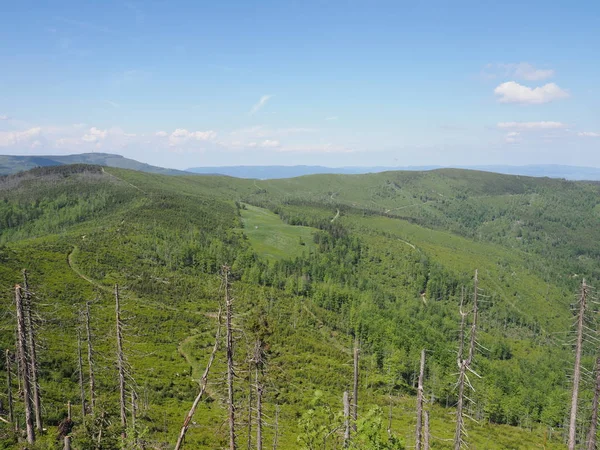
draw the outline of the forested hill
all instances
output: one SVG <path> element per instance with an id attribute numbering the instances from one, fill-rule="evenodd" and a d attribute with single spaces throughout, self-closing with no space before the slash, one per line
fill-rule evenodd
<path id="1" fill-rule="evenodd" d="M 572 309 L 583 276 L 593 287 L 600 275 L 600 185 L 449 169 L 426 172 L 390 172 L 362 175 L 318 175 L 263 181 L 214 176 L 169 176 L 87 165 L 44 167 L 0 178 L 0 223 L 1 345 L 15 355 L 15 284 L 24 285 L 22 269 L 26 267 L 36 333 L 43 425 L 48 431 L 36 437 L 38 448 L 63 448 L 58 436 L 68 423 L 74 448 L 173 448 L 211 355 L 226 292 L 232 304 L 233 390 L 238 448 L 256 448 L 259 440 L 268 448 L 330 449 L 343 447 L 345 426 L 343 394 L 354 390 L 353 346 L 359 345 L 356 430 L 350 426 L 349 449 L 415 448 L 416 406 L 421 350 L 426 354 L 422 391 L 430 426 L 431 448 L 454 448 L 461 310 L 465 313 L 465 346 L 470 346 L 475 291 L 478 295 L 478 316 L 472 361 L 467 374 L 463 439 L 472 449 L 565 448 L 574 362 Z M 185 436 L 184 448 L 223 448 L 229 445 L 226 338 L 221 340 L 209 373 L 206 389 Z M 587 315 L 577 433 L 578 443 L 585 442 L 590 423 L 596 328 L 591 306 Z M 119 285 L 127 408 L 126 425 L 121 427 L 114 285 Z M 15 418 L 22 430 L 26 426 L 16 362 L 11 357 L 1 363 L 3 377 L 10 361 Z M 0 448 L 17 448 L 23 434 L 0 422 Z M 7 397 L 3 392 L 0 416 L 6 418 Z M 73 405 L 72 422 L 65 421 L 68 401 Z M 94 402 L 91 398 L 90 373 L 95 373 Z M 93 346 L 91 365 L 87 353 L 88 344 Z M 84 352 L 78 357 L 78 335 Z M 230 267 L 226 283 L 222 267 Z"/>
<path id="2" fill-rule="evenodd" d="M 38 167 L 56 166 L 74 164 L 89 164 L 120 168 L 167 175 L 177 175 L 186 174 L 187 172 L 177 170 L 154 166 L 121 156 L 117 154 L 101 153 L 81 153 L 83 154 L 61 155 L 0 155 L 0 175 L 14 174 L 18 172 L 32 169 Z"/>

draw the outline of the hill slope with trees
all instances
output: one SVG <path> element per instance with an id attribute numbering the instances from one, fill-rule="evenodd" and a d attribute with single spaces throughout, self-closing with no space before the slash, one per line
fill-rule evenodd
<path id="1" fill-rule="evenodd" d="M 202 398 L 185 434 L 184 448 L 222 448 L 229 445 L 229 398 L 234 397 L 237 446 L 253 448 L 341 448 L 348 422 L 350 448 L 395 449 L 415 446 L 417 393 L 421 392 L 430 421 L 431 448 L 453 448 L 458 390 L 457 355 L 463 310 L 467 343 L 472 333 L 474 293 L 478 293 L 478 321 L 464 409 L 465 440 L 474 448 L 565 448 L 570 402 L 576 293 L 583 277 L 593 286 L 598 278 L 600 187 L 594 184 L 456 170 L 348 175 L 320 175 L 264 181 L 212 176 L 169 176 L 85 165 L 40 168 L 0 178 L 0 275 L 2 308 L 0 344 L 11 353 L 1 366 L 4 378 L 10 372 L 15 422 L 25 430 L 21 377 L 15 361 L 15 283 L 29 300 L 32 327 L 35 331 L 44 432 L 36 438 L 38 448 L 62 448 L 62 435 L 70 434 L 74 448 L 172 448 L 202 383 L 202 375 L 213 351 L 216 332 L 230 322 L 230 339 L 219 339 Z M 590 423 L 596 343 L 594 317 L 590 308 L 582 360 L 584 370 L 577 430 L 579 442 L 585 442 Z M 0 423 L 0 448 L 17 448 L 24 435 Z M 356 403 L 357 421 L 344 415 L 343 392 L 350 392 L 350 411 Z M 115 285 L 118 289 L 122 342 L 119 346 L 115 316 Z M 427 354 L 422 389 L 418 389 L 421 350 Z M 121 383 L 126 388 L 125 423 L 119 405 Z M 231 306 L 231 321 L 225 321 L 226 296 Z M 235 376 L 227 377 L 227 361 L 233 361 Z M 66 420 L 69 401 L 72 406 L 71 421 Z M 27 269 L 27 290 L 21 270 Z"/>

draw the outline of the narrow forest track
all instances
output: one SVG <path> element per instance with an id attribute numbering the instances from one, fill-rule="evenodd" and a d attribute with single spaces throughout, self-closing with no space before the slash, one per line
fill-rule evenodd
<path id="1" fill-rule="evenodd" d="M 137 186 L 117 176 L 105 171 L 103 166 L 101 169 L 102 173 L 103 173 L 132 187 L 146 195 L 148 193 Z"/>
<path id="2" fill-rule="evenodd" d="M 331 330 L 327 327 L 325 325 L 323 321 L 317 317 L 315 313 L 303 302 L 302 305 L 303 310 L 317 323 L 319 331 L 326 341 L 327 341 L 335 348 L 342 353 L 352 355 L 352 349 L 346 347 L 335 339 L 331 334 Z"/>
<path id="3" fill-rule="evenodd" d="M 331 221 L 332 224 L 336 219 L 338 219 L 338 218 L 340 214 L 340 210 L 338 208 L 336 214 Z"/>
<path id="4" fill-rule="evenodd" d="M 178 344 L 177 349 L 179 354 L 185 359 L 187 363 L 192 369 L 190 376 L 194 381 L 199 381 L 201 375 L 194 378 L 195 375 L 202 373 L 204 368 L 200 366 L 200 362 L 196 363 L 193 357 L 186 349 L 187 345 L 196 338 L 201 337 L 204 333 L 194 333 L 186 338 Z M 76 245 L 67 256 L 67 261 L 70 269 L 82 279 L 104 292 L 112 295 L 114 291 L 111 287 L 106 286 L 84 274 L 77 265 L 75 260 L 75 256 L 79 250 Z M 168 305 L 160 304 L 156 302 L 146 300 L 145 303 L 150 303 L 155 305 L 159 309 L 164 309 L 180 313 L 181 309 Z M 197 311 L 188 311 L 186 312 L 198 315 L 212 319 L 217 319 L 217 313 L 205 313 Z M 207 386 L 206 392 L 208 396 L 214 397 Z M 139 304 L 139 299 L 129 291 L 128 296 L 133 296 Z"/>
<path id="5" fill-rule="evenodd" d="M 187 364 L 191 367 L 191 371 L 190 376 L 192 380 L 200 384 L 201 379 L 203 372 L 204 374 L 205 367 L 201 366 L 199 360 L 197 363 L 190 353 L 185 348 L 195 339 L 201 337 L 204 333 L 198 333 L 189 336 L 179 343 L 177 349 L 179 354 L 186 360 Z M 210 388 L 208 382 L 205 389 L 205 397 L 208 396 L 216 400 L 218 397 Z M 208 378 L 210 381 L 210 372 Z"/>
<path id="6" fill-rule="evenodd" d="M 74 260 L 74 254 L 78 252 L 79 250 L 77 246 L 74 246 L 70 253 L 68 253 L 67 257 L 67 261 L 69 266 L 72 271 L 76 273 L 79 277 L 91 284 L 102 291 L 111 293 L 114 291 L 108 287 L 103 285 L 89 277 L 84 274 L 78 267 Z"/>

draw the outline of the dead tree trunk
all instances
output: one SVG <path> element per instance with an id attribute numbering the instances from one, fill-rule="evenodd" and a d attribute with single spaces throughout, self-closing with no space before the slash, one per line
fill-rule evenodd
<path id="1" fill-rule="evenodd" d="M 388 422 L 387 431 L 388 437 L 392 437 L 392 414 L 393 410 L 392 399 L 392 389 L 390 389 L 389 399 L 388 414 Z"/>
<path id="2" fill-rule="evenodd" d="M 459 338 L 459 349 L 457 361 L 459 370 L 458 391 L 457 411 L 456 416 L 456 424 L 454 442 L 454 450 L 460 450 L 462 443 L 462 437 L 464 425 L 463 411 L 464 405 L 464 393 L 465 383 L 468 382 L 466 373 L 469 369 L 473 359 L 475 350 L 478 313 L 478 272 L 476 269 L 474 279 L 473 321 L 472 319 L 469 353 L 466 359 L 464 359 L 464 335 L 465 321 L 467 314 L 463 312 L 464 298 L 464 288 L 461 297 L 460 313 L 461 315 L 461 322 Z"/>
<path id="3" fill-rule="evenodd" d="M 233 311 L 232 304 L 232 299 L 229 293 L 229 266 L 223 266 L 224 285 L 225 291 L 226 317 L 226 345 L 227 367 L 228 406 L 229 440 L 229 446 L 230 450 L 236 450 L 235 419 L 234 388 L 233 384 L 235 375 L 234 371 L 233 352 L 233 341 L 232 318 Z"/>
<path id="4" fill-rule="evenodd" d="M 64 439 L 64 450 L 71 450 L 71 437 L 69 436 L 65 436 Z"/>
<path id="5" fill-rule="evenodd" d="M 252 413 L 253 393 L 253 389 L 251 377 L 252 375 L 252 361 L 250 361 L 248 368 L 248 383 L 249 387 L 248 392 L 248 399 L 247 422 L 247 450 L 251 450 L 252 446 Z"/>
<path id="6" fill-rule="evenodd" d="M 137 448 L 137 438 L 136 425 L 137 413 L 136 394 L 134 390 L 132 390 L 131 393 L 131 431 L 134 444 Z"/>
<path id="7" fill-rule="evenodd" d="M 257 412 L 256 410 L 257 420 L 257 433 L 256 437 L 257 441 L 256 446 L 257 450 L 262 450 L 262 404 L 263 388 L 262 381 L 259 376 L 260 367 L 256 364 L 255 371 L 256 390 L 257 400 L 256 404 Z"/>
<path id="8" fill-rule="evenodd" d="M 416 430 L 416 450 L 421 450 L 422 444 L 422 429 L 423 407 L 423 383 L 424 379 L 425 359 L 425 350 L 423 349 L 421 353 L 420 368 L 419 376 L 418 380 L 417 399 L 417 407 Z"/>
<path id="9" fill-rule="evenodd" d="M 16 430 L 17 425 L 15 420 L 12 393 L 12 380 L 11 365 L 12 367 L 11 360 L 10 352 L 7 348 L 5 353 L 6 359 L 7 384 L 7 391 L 9 420 Z"/>
<path id="10" fill-rule="evenodd" d="M 117 349 L 117 364 L 119 379 L 120 416 L 123 433 L 127 426 L 126 407 L 125 378 L 125 364 L 122 343 L 122 325 L 120 311 L 120 302 L 118 285 L 115 283 L 114 291 L 116 307 L 116 327 Z"/>
<path id="11" fill-rule="evenodd" d="M 460 450 L 462 429 L 463 427 L 462 419 L 463 421 L 462 413 L 464 390 L 464 384 L 465 370 L 463 362 L 464 352 L 464 333 L 466 317 L 466 313 L 463 312 L 464 300 L 464 286 L 461 293 L 461 301 L 459 310 L 461 317 L 461 322 L 459 332 L 459 348 L 457 360 L 457 364 L 459 369 L 458 392 L 455 435 L 454 442 L 454 450 Z"/>
<path id="12" fill-rule="evenodd" d="M 78 360 L 79 382 L 82 413 L 82 418 L 84 418 L 86 414 L 86 400 L 84 388 L 83 365 L 82 355 L 81 340 L 81 333 L 79 327 L 77 330 Z"/>
<path id="13" fill-rule="evenodd" d="M 18 284 L 15 288 L 15 294 L 17 317 L 18 345 L 20 365 L 21 368 L 23 393 L 25 408 L 25 417 L 27 437 L 27 442 L 32 445 L 35 441 L 35 435 L 33 413 L 31 385 L 30 382 L 30 364 L 28 356 L 27 345 L 26 326 L 25 321 L 23 304 L 21 292 L 21 288 Z"/>
<path id="14" fill-rule="evenodd" d="M 588 434 L 588 445 L 587 450 L 596 450 L 596 437 L 598 417 L 598 411 L 600 396 L 600 355 L 596 360 L 596 379 L 594 395 L 592 406 L 592 411 L 591 422 Z"/>
<path id="15" fill-rule="evenodd" d="M 352 428 L 355 433 L 357 428 L 358 408 L 358 394 L 359 372 L 359 342 L 356 336 L 354 346 L 354 366 L 353 389 L 353 393 L 352 406 L 353 404 L 352 413 Z"/>
<path id="16" fill-rule="evenodd" d="M 262 450 L 263 445 L 262 438 L 263 425 L 262 420 L 262 402 L 264 387 L 262 383 L 262 378 L 265 362 L 264 343 L 261 337 L 258 337 L 255 342 L 253 355 L 251 358 L 250 363 L 254 365 L 254 371 L 256 395 L 256 413 L 257 417 L 256 446 L 257 450 Z M 249 420 L 251 423 L 251 416 L 249 416 Z M 249 412 L 252 411 L 250 407 Z"/>
<path id="17" fill-rule="evenodd" d="M 24 302 L 25 324 L 27 328 L 27 344 L 30 361 L 30 370 L 32 393 L 32 398 L 35 416 L 35 420 L 37 432 L 41 434 L 43 432 L 42 417 L 42 413 L 38 375 L 38 370 L 36 344 L 31 293 L 29 289 L 27 271 L 23 268 L 24 290 Z"/>
<path id="18" fill-rule="evenodd" d="M 19 346 L 19 342 L 18 327 L 16 327 L 15 330 L 15 346 L 16 350 L 15 359 L 16 366 L 17 382 L 17 392 L 21 392 L 21 388 L 22 374 L 20 360 L 19 351 L 20 347 Z"/>
<path id="19" fill-rule="evenodd" d="M 348 391 L 344 391 L 343 396 L 343 403 L 344 425 L 344 438 L 343 445 L 345 449 L 349 446 L 350 432 L 350 406 L 349 395 Z"/>
<path id="20" fill-rule="evenodd" d="M 88 361 L 89 375 L 90 397 L 90 411 L 92 415 L 94 414 L 96 398 L 95 387 L 94 363 L 93 356 L 92 338 L 91 334 L 90 319 L 90 302 L 86 302 L 85 317 L 86 333 L 87 341 L 87 351 Z"/>
<path id="21" fill-rule="evenodd" d="M 573 379 L 573 385 L 569 425 L 568 448 L 570 450 L 574 450 L 576 445 L 576 429 L 577 413 L 579 386 L 581 377 L 581 359 L 583 339 L 584 323 L 584 318 L 585 314 L 588 289 L 584 278 L 582 282 L 579 299 L 579 308 L 577 324 L 577 337 L 575 353 L 575 363 Z"/>
<path id="22" fill-rule="evenodd" d="M 275 420 L 274 429 L 275 427 L 274 433 L 273 446 L 273 450 L 277 450 L 278 444 L 279 431 L 278 429 L 279 415 L 279 411 L 280 407 L 278 403 L 276 406 L 275 415 Z"/>
<path id="23" fill-rule="evenodd" d="M 215 342 L 210 356 L 204 372 L 201 379 L 200 386 L 200 391 L 193 403 L 193 404 L 185 419 L 174 450 L 178 450 L 182 447 L 185 436 L 197 407 L 206 389 L 209 372 L 215 358 L 219 345 L 221 333 L 221 320 L 222 310 L 220 306 L 219 309 L 217 319 L 218 323 L 215 338 Z"/>
<path id="24" fill-rule="evenodd" d="M 430 428 L 429 415 L 429 411 L 424 411 L 424 423 L 423 444 L 423 450 L 430 450 Z"/>

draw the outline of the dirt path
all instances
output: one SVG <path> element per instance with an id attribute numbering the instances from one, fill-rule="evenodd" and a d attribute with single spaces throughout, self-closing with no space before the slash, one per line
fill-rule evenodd
<path id="1" fill-rule="evenodd" d="M 339 215 L 340 215 L 340 211 L 338 208 L 336 214 L 334 217 L 331 221 L 332 224 L 336 219 L 338 219 Z"/>
<path id="2" fill-rule="evenodd" d="M 196 363 L 190 354 L 185 349 L 186 345 L 196 338 L 202 335 L 202 333 L 196 333 L 189 336 L 179 343 L 177 347 L 178 352 L 186 361 L 189 366 L 192 367 L 192 374 L 189 375 L 195 380 L 199 380 L 200 378 L 199 371 L 203 370 L 199 363 Z M 75 258 L 79 250 L 75 245 L 67 257 L 67 261 L 70 268 L 81 278 L 95 287 L 112 295 L 113 291 L 110 287 L 105 286 L 84 274 L 79 268 L 76 263 Z M 146 303 L 154 303 L 157 309 L 166 309 L 171 311 L 180 312 L 180 309 L 167 305 L 146 301 Z M 204 313 L 196 311 L 186 311 L 189 313 L 200 315 L 213 319 L 217 318 L 216 314 L 212 313 Z M 207 394 L 211 396 L 213 395 L 209 392 L 207 387 Z M 127 295 L 131 296 L 133 294 L 130 293 Z"/>
<path id="3" fill-rule="evenodd" d="M 67 259 L 68 264 L 71 269 L 81 278 L 91 284 L 97 288 L 106 292 L 112 293 L 112 289 L 108 287 L 101 284 L 85 275 L 77 266 L 74 259 L 74 254 L 78 252 L 79 250 L 77 246 L 74 246 L 70 253 L 68 254 Z"/>
<path id="4" fill-rule="evenodd" d="M 147 195 L 147 192 L 138 187 L 131 183 L 117 176 L 105 171 L 103 166 L 101 169 L 103 173 L 120 181 Z"/>

